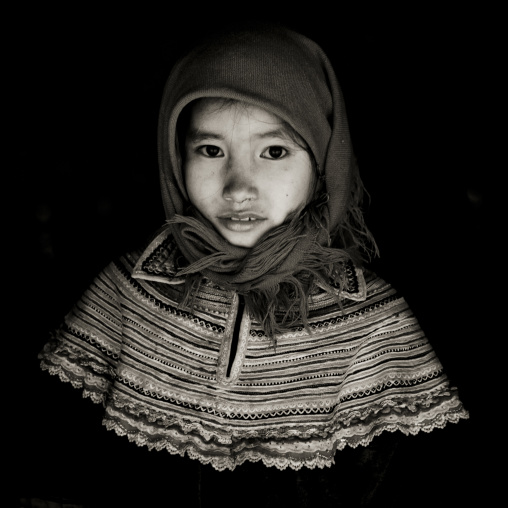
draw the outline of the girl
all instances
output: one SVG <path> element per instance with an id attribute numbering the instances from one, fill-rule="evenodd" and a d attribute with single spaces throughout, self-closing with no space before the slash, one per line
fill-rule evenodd
<path id="1" fill-rule="evenodd" d="M 404 299 L 390 285 L 365 268 L 363 260 L 377 250 L 361 214 L 362 187 L 351 144 L 342 94 L 328 58 L 314 42 L 290 30 L 256 30 L 225 34 L 194 48 L 174 66 L 165 88 L 159 120 L 159 156 L 162 196 L 168 222 L 147 247 L 111 263 L 97 278 L 66 318 L 65 323 L 41 354 L 42 368 L 83 390 L 84 395 L 105 406 L 104 425 L 138 445 L 192 458 L 217 470 L 232 470 L 251 461 L 281 469 L 330 468 L 344 449 L 369 446 L 382 433 L 399 431 L 407 435 L 439 428 L 468 416 Z"/>

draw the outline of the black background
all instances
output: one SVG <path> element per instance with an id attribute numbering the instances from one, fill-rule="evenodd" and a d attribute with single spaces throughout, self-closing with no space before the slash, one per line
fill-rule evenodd
<path id="1" fill-rule="evenodd" d="M 11 19 L 16 27 L 7 47 L 13 65 L 7 79 L 14 92 L 7 97 L 15 113 L 10 132 L 20 143 L 12 163 L 16 184 L 5 186 L 4 195 L 12 200 L 6 216 L 17 232 L 6 245 L 6 276 L 12 290 L 7 299 L 15 304 L 3 320 L 16 323 L 3 334 L 14 352 L 5 369 L 4 385 L 15 444 L 12 461 L 17 496 L 67 496 L 75 499 L 90 491 L 121 489 L 137 478 L 143 485 L 150 484 L 155 500 L 170 496 L 165 480 L 172 476 L 163 459 L 113 437 L 100 424 L 100 408 L 82 399 L 79 392 L 38 370 L 37 354 L 50 334 L 94 277 L 110 260 L 146 239 L 165 220 L 159 195 L 156 145 L 157 115 L 165 79 L 181 49 L 207 26 L 221 23 L 232 14 L 223 8 L 193 6 L 187 10 L 129 10 L 113 13 L 85 9 L 20 13 Z M 496 13 L 471 11 L 392 10 L 340 9 L 335 14 L 317 6 L 300 13 L 251 8 L 257 12 L 235 14 L 278 20 L 318 41 L 333 62 L 345 96 L 354 147 L 371 201 L 365 216 L 382 252 L 373 267 L 407 297 L 472 418 L 418 438 L 420 454 L 398 472 L 399 506 L 454 506 L 466 501 L 485 499 L 497 495 L 493 464 L 502 430 L 496 373 L 503 337 L 495 329 L 502 231 L 495 227 L 495 196 L 499 169 L 492 154 L 498 141 L 489 126 L 495 109 L 492 84 L 498 80 Z"/>

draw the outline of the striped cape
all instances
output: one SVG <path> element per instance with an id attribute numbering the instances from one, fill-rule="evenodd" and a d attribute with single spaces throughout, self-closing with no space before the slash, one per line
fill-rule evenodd
<path id="1" fill-rule="evenodd" d="M 278 468 L 324 467 L 333 464 L 335 453 L 347 446 L 367 445 L 383 431 L 400 431 L 407 435 L 428 432 L 468 417 L 454 389 L 450 387 L 442 366 L 404 299 L 388 284 L 371 273 L 349 266 L 347 289 L 341 294 L 342 310 L 334 297 L 316 287 L 310 303 L 310 332 L 301 325 L 278 337 L 276 349 L 264 333 L 260 325 L 239 311 L 239 296 L 204 280 L 191 311 L 178 307 L 183 291 L 182 280 L 175 277 L 175 246 L 168 233 L 161 233 L 145 252 L 126 255 L 103 270 L 67 316 L 62 326 L 40 354 L 42 368 L 81 389 L 84 395 L 105 406 L 104 425 L 137 444 L 194 458 L 219 470 L 232 469 L 246 461 L 259 461 Z"/>

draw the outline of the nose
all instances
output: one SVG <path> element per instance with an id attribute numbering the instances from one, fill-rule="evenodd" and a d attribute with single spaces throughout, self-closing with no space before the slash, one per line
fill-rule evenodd
<path id="1" fill-rule="evenodd" d="M 223 198 L 227 201 L 238 203 L 242 203 L 246 201 L 257 199 L 258 195 L 258 190 L 255 184 L 252 171 L 249 163 L 243 163 L 240 161 L 232 161 L 228 168 L 227 174 L 223 190 Z"/>

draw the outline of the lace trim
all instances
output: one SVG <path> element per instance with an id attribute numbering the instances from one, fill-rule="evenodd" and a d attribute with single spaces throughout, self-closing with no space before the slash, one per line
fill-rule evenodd
<path id="1" fill-rule="evenodd" d="M 105 404 L 106 400 L 106 389 L 109 384 L 97 377 L 85 375 L 82 372 L 76 371 L 72 373 L 67 369 L 61 365 L 53 365 L 41 362 L 41 368 L 43 371 L 47 371 L 52 375 L 57 375 L 61 381 L 70 383 L 75 388 L 81 389 L 84 398 L 90 398 L 95 403 Z"/>
<path id="2" fill-rule="evenodd" d="M 57 342 L 53 341 L 47 343 L 42 351 L 39 355 L 41 369 L 48 372 L 52 375 L 57 375 L 61 381 L 68 382 L 75 388 L 83 389 L 83 397 L 92 399 L 95 403 L 104 403 L 106 399 L 106 394 L 114 376 L 114 372 L 111 366 L 100 362 L 86 354 L 77 351 L 66 345 L 65 347 Z"/>
<path id="3" fill-rule="evenodd" d="M 246 461 L 262 461 L 264 465 L 284 469 L 317 468 L 332 466 L 335 452 L 349 446 L 366 446 L 383 431 L 400 431 L 407 435 L 428 432 L 468 417 L 453 389 L 441 386 L 414 399 L 404 396 L 395 396 L 358 410 L 351 409 L 330 413 L 331 420 L 296 423 L 270 423 L 262 429 L 237 428 L 234 423 L 204 421 L 198 417 L 194 419 L 171 414 L 134 402 L 111 389 L 112 372 L 109 366 L 70 349 L 49 344 L 40 355 L 42 369 L 83 391 L 83 396 L 106 406 L 105 426 L 140 446 L 146 446 L 150 449 L 166 450 L 173 454 L 186 455 L 219 470 L 232 469 Z M 269 416 L 306 415 L 329 412 L 326 402 L 320 401 L 312 406 L 287 408 L 270 412 Z M 235 414 L 222 412 L 210 407 L 200 407 L 203 411 L 221 417 L 238 416 L 244 421 L 255 418 L 255 414 Z M 191 406 L 190 402 L 172 399 L 174 403 L 183 406 Z"/>
<path id="4" fill-rule="evenodd" d="M 425 414 L 403 416 L 390 413 L 381 415 L 371 423 L 359 422 L 353 426 L 340 428 L 330 438 L 304 439 L 292 439 L 286 435 L 277 437 L 282 439 L 254 440 L 242 440 L 224 444 L 215 442 L 204 436 L 192 434 L 190 426 L 188 434 L 176 427 L 161 429 L 146 425 L 133 419 L 125 419 L 125 414 L 116 412 L 110 406 L 103 422 L 108 430 L 114 430 L 118 435 L 123 436 L 140 446 L 146 446 L 150 449 L 164 450 L 183 456 L 187 453 L 189 457 L 211 465 L 218 470 L 233 469 L 246 461 L 262 461 L 265 466 L 275 467 L 281 470 L 288 468 L 298 470 L 304 466 L 312 469 L 317 468 L 330 467 L 334 462 L 334 453 L 347 447 L 368 446 L 374 438 L 385 431 L 394 432 L 398 430 L 407 435 L 415 435 L 420 432 L 430 432 L 438 428 L 442 428 L 448 423 L 455 423 L 464 418 L 469 418 L 456 397 L 447 404 L 437 407 Z"/>
<path id="5" fill-rule="evenodd" d="M 103 363 L 86 353 L 82 352 L 81 350 L 72 348 L 69 344 L 63 344 L 58 341 L 51 341 L 44 346 L 43 351 L 38 355 L 43 364 L 52 365 L 58 365 L 65 366 L 66 370 L 73 374 L 80 375 L 79 373 L 84 373 L 89 369 L 94 373 L 102 376 L 106 375 L 112 379 L 115 374 L 113 368 L 105 363 Z"/>
<path id="6" fill-rule="evenodd" d="M 229 434 L 230 439 L 260 437 L 287 437 L 293 435 L 309 437 L 307 427 L 315 431 L 319 426 L 319 432 L 331 433 L 337 425 L 349 425 L 355 420 L 365 420 L 380 413 L 391 411 L 395 411 L 399 413 L 406 411 L 410 414 L 415 414 L 420 410 L 427 409 L 450 398 L 456 398 L 452 390 L 445 388 L 436 388 L 435 391 L 412 399 L 407 396 L 395 396 L 377 403 L 373 403 L 368 407 L 356 410 L 350 408 L 342 411 L 338 410 L 338 406 L 330 407 L 322 406 L 290 408 L 275 410 L 271 409 L 264 413 L 245 413 L 223 412 L 210 407 L 202 406 L 195 406 L 189 402 L 176 399 L 165 399 L 169 402 L 179 406 L 192 407 L 208 414 L 231 421 L 230 426 L 224 427 L 226 423 L 222 422 L 211 432 L 218 432 L 222 435 Z M 134 403 L 129 399 L 114 393 L 110 401 L 115 407 L 120 408 L 137 417 L 145 417 L 150 421 L 166 427 L 176 423 L 184 429 L 190 420 L 201 421 L 198 416 L 193 417 L 189 416 L 180 421 L 177 416 L 151 408 L 141 403 Z M 297 425 L 293 422 L 289 424 L 290 428 L 285 430 L 279 422 L 276 428 L 268 427 L 256 431 L 233 428 L 234 421 L 260 420 L 287 416 L 308 415 L 329 414 L 331 419 L 321 423 L 315 422 Z M 194 421 L 191 426 L 195 425 Z"/>

